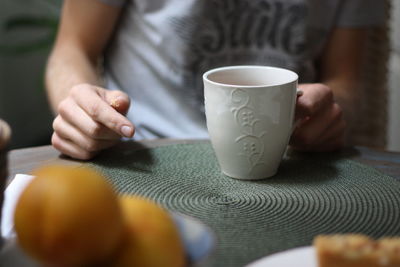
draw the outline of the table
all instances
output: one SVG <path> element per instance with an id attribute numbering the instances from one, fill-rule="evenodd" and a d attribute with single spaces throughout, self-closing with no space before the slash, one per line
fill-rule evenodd
<path id="1" fill-rule="evenodd" d="M 45 164 L 63 164 L 80 166 L 79 165 L 85 164 L 85 161 L 79 161 L 64 157 L 55 149 L 51 145 L 43 146 L 17 149 L 9 151 L 9 174 L 8 178 L 9 182 L 17 173 L 28 174 L 34 169 Z M 156 139 L 152 140 L 145 140 L 138 142 L 123 142 L 111 149 L 120 150 L 133 150 L 147 148 L 151 148 L 168 145 L 179 144 L 190 144 L 196 142 L 208 142 L 208 140 L 189 140 L 167 139 Z"/>
<path id="2" fill-rule="evenodd" d="M 107 161 L 113 161 L 109 166 L 100 160 L 97 166 L 110 173 L 114 172 L 116 167 L 120 167 L 117 177 L 123 182 L 123 187 L 119 187 L 120 192 L 132 188 L 141 192 L 129 191 L 133 193 L 148 194 L 164 204 L 171 209 L 197 218 L 208 224 L 216 233 L 219 238 L 218 247 L 213 257 L 211 266 L 242 266 L 262 256 L 291 248 L 310 245 L 313 236 L 321 233 L 358 231 L 378 237 L 386 235 L 400 235 L 400 227 L 397 223 L 400 219 L 400 183 L 400 153 L 389 152 L 362 147 L 349 148 L 335 154 L 346 161 L 332 161 L 333 165 L 325 164 L 325 157 L 329 158 L 332 154 L 311 154 L 311 159 L 306 155 L 289 154 L 295 161 L 287 161 L 286 166 L 278 177 L 259 182 L 246 182 L 220 177 L 208 140 L 148 140 L 140 142 L 124 142 L 99 157 Z M 56 163 L 79 165 L 93 163 L 89 161 L 76 161 L 63 157 L 50 146 L 14 150 L 10 152 L 10 180 L 17 173 L 28 173 L 40 165 Z M 185 166 L 174 164 L 171 168 L 167 159 L 191 158 Z M 160 164 L 146 165 L 146 153 L 150 153 Z M 162 176 L 160 180 L 151 174 L 153 170 Z M 375 171 L 371 167 L 376 168 L 394 179 Z M 185 189 L 177 191 L 176 184 Z M 147 152 L 142 148 L 155 148 Z M 162 181 L 162 187 L 155 186 Z M 137 158 L 127 158 L 128 154 Z M 355 175 L 353 167 L 359 171 Z M 187 179 L 179 179 L 180 174 Z M 198 164 L 201 159 L 204 165 Z M 165 174 L 168 179 L 162 180 Z M 318 166 L 317 162 L 325 166 Z M 183 168 L 176 172 L 176 168 Z M 373 177 L 368 177 L 371 172 Z M 115 156 L 119 156 L 116 162 Z"/>
<path id="3" fill-rule="evenodd" d="M 38 146 L 40 147 L 23 148 L 10 151 L 9 156 L 9 179 L 11 179 L 18 173 L 28 174 L 35 168 L 44 164 L 57 163 L 75 165 L 85 164 L 85 161 L 77 161 L 60 156 L 60 153 L 51 146 Z M 400 152 L 391 152 L 364 147 L 346 148 L 342 153 L 347 157 L 378 169 L 383 172 L 399 180 L 400 182 Z M 207 140 L 188 140 L 166 139 L 157 139 L 153 140 L 146 140 L 139 142 L 127 142 L 117 145 L 114 149 L 132 150 L 133 149 L 151 148 L 168 145 L 177 144 L 189 144 L 210 142 Z"/>

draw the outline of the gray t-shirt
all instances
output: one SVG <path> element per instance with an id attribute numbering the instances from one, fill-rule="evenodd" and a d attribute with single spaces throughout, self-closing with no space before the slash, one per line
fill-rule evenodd
<path id="1" fill-rule="evenodd" d="M 255 65 L 269 65 L 291 69 L 299 74 L 300 82 L 316 82 L 318 74 L 315 63 L 327 40 L 332 29 L 336 27 L 363 27 L 381 24 L 384 19 L 384 1 L 374 0 L 99 0 L 107 4 L 123 6 L 124 9 L 113 39 L 108 48 L 105 59 L 105 75 L 108 88 L 122 90 L 128 93 L 132 99 L 132 105 L 127 115 L 136 126 L 135 139 L 164 137 L 175 138 L 208 138 L 204 116 L 202 74 L 208 69 L 221 66 L 250 64 Z"/>

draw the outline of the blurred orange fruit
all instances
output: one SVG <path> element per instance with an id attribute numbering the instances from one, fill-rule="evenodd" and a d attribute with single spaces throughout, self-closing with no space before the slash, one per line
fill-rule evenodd
<path id="1" fill-rule="evenodd" d="M 119 246 L 124 228 L 123 221 L 118 199 L 111 186 L 100 173 L 86 167 L 76 167 L 60 165 L 42 167 L 33 173 L 36 177 L 26 188 L 21 195 L 17 204 L 14 217 L 15 228 L 20 246 L 31 256 L 46 265 L 67 266 L 78 266 L 89 265 L 106 262 Z"/>
<path id="2" fill-rule="evenodd" d="M 126 196 L 120 197 L 120 200 L 123 216 L 125 220 L 126 232 L 125 240 L 114 262 L 113 266 L 124 267 L 136 266 L 145 267 L 180 267 L 185 266 L 186 262 L 184 248 L 177 227 L 169 213 L 160 206 L 148 199 L 137 196 Z"/>

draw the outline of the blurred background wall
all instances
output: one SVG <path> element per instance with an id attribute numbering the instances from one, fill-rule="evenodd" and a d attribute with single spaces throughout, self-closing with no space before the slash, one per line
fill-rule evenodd
<path id="1" fill-rule="evenodd" d="M 0 117 L 9 123 L 13 131 L 11 148 L 16 148 L 48 144 L 50 139 L 52 115 L 49 109 L 45 95 L 43 80 L 44 67 L 48 53 L 54 38 L 61 1 L 55 0 L 37 0 L 33 1 L 19 0 L 1 0 L 0 17 Z"/>
<path id="2" fill-rule="evenodd" d="M 391 150 L 400 151 L 400 0 L 392 0 L 391 26 L 391 55 L 389 65 L 389 111 L 388 144 L 388 148 Z"/>
<path id="3" fill-rule="evenodd" d="M 50 140 L 52 116 L 46 100 L 43 82 L 43 73 L 46 60 L 54 37 L 61 4 L 61 0 L 36 0 L 32 1 L 20 0 L 1 0 L 0 17 L 0 117 L 8 122 L 13 130 L 12 148 L 17 148 L 49 144 Z M 400 1 L 392 0 L 391 19 L 391 55 L 389 65 L 389 102 L 388 149 L 400 151 Z"/>

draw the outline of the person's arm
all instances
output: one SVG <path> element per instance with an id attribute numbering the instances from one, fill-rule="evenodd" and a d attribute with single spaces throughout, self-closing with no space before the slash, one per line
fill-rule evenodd
<path id="1" fill-rule="evenodd" d="M 78 159 L 90 159 L 101 150 L 113 145 L 123 136 L 132 137 L 134 129 L 132 124 L 124 115 L 129 107 L 129 98 L 125 93 L 118 91 L 109 91 L 101 87 L 101 80 L 98 75 L 97 70 L 98 61 L 101 57 L 104 49 L 112 35 L 120 13 L 120 8 L 108 6 L 96 0 L 65 0 L 63 8 L 57 38 L 46 68 L 46 84 L 49 100 L 53 110 L 57 116 L 53 122 L 54 133 L 52 137 L 53 146 L 65 154 Z"/>
<path id="2" fill-rule="evenodd" d="M 68 94 L 71 88 L 75 85 L 83 83 L 87 83 L 100 86 L 101 82 L 96 71 L 99 57 L 101 57 L 103 50 L 109 39 L 119 15 L 120 9 L 107 6 L 101 3 L 97 0 L 88 0 L 82 1 L 70 0 L 66 0 L 63 7 L 60 22 L 57 38 L 49 59 L 46 74 L 46 83 L 50 102 L 54 111 L 57 112 L 58 105 Z"/>
<path id="3" fill-rule="evenodd" d="M 304 92 L 303 96 L 299 97 L 296 109 L 297 117 L 305 118 L 299 126 L 294 132 L 291 141 L 292 147 L 299 150 L 314 151 L 326 151 L 339 149 L 345 145 L 345 136 L 353 122 L 353 116 L 356 112 L 357 105 L 357 101 L 359 94 L 359 77 L 362 60 L 363 47 L 366 34 L 365 30 L 357 29 L 345 29 L 337 28 L 332 33 L 323 52 L 319 63 L 320 71 L 320 84 L 303 84 L 299 86 Z"/>
<path id="4" fill-rule="evenodd" d="M 359 111 L 356 109 L 360 106 L 357 102 L 361 99 L 360 95 L 364 93 L 360 89 L 360 76 L 365 50 L 365 45 L 367 38 L 367 29 L 352 29 L 338 28 L 333 32 L 321 58 L 320 63 L 320 76 L 321 82 L 325 84 L 331 88 L 334 94 L 335 100 L 341 107 L 344 113 L 348 128 L 352 127 L 354 122 L 354 116 Z"/>

